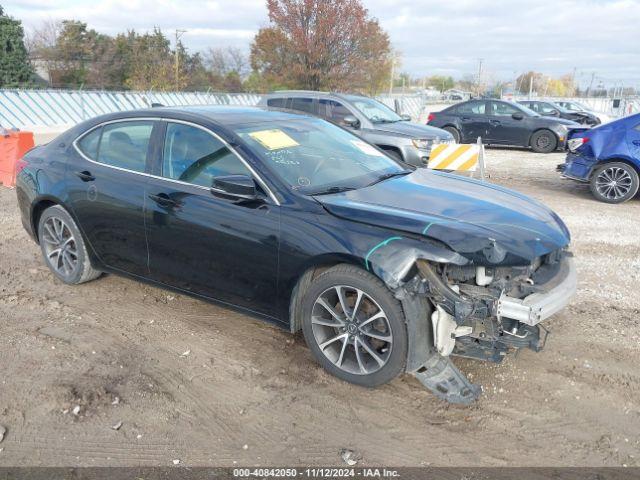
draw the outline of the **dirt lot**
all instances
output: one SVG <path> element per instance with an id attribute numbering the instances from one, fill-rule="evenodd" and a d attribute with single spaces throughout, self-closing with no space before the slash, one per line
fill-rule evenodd
<path id="1" fill-rule="evenodd" d="M 406 375 L 377 390 L 362 389 L 334 379 L 316 366 L 302 339 L 236 312 L 111 275 L 78 287 L 68 287 L 55 280 L 42 263 L 38 247 L 29 241 L 19 222 L 14 191 L 0 187 L 0 424 L 8 429 L 0 447 L 0 465 L 171 465 L 178 459 L 181 465 L 340 465 L 340 450 L 350 448 L 360 457 L 359 465 L 478 465 L 497 466 L 545 465 L 640 466 L 640 296 L 636 291 L 640 278 L 640 199 L 618 207 L 595 202 L 585 186 L 562 180 L 553 170 L 563 154 L 537 155 L 527 151 L 490 149 L 487 154 L 493 181 L 519 190 L 547 203 L 563 217 L 571 230 L 580 277 L 580 290 L 570 307 L 547 323 L 552 331 L 546 350 L 538 354 L 526 350 L 498 366 L 457 359 L 460 368 L 485 388 L 481 400 L 472 407 L 451 406 L 435 399 L 414 379 Z"/>

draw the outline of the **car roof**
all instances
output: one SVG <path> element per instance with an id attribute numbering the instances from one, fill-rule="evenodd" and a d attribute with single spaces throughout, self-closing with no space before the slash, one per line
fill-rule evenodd
<path id="1" fill-rule="evenodd" d="M 113 119 L 147 116 L 152 117 L 175 117 L 179 119 L 187 116 L 193 118 L 198 118 L 225 125 L 248 123 L 265 121 L 284 120 L 286 121 L 298 119 L 305 114 L 293 113 L 277 110 L 273 110 L 259 107 L 239 106 L 181 106 L 179 107 L 161 107 L 149 109 L 134 110 L 112 114 Z"/>
<path id="2" fill-rule="evenodd" d="M 295 97 L 299 97 L 303 96 L 317 98 L 330 98 L 328 97 L 338 98 L 349 101 L 360 99 L 371 99 L 368 96 L 355 93 L 324 92 L 319 91 L 299 90 L 283 90 L 281 91 L 275 91 L 265 95 L 265 98 Z"/>

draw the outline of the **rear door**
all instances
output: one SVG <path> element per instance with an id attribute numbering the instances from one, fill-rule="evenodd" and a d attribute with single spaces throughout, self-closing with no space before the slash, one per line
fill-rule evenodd
<path id="1" fill-rule="evenodd" d="M 315 98 L 305 97 L 292 97 L 289 102 L 287 108 L 295 112 L 305 113 L 313 115 L 317 115 L 317 103 Z"/>
<path id="2" fill-rule="evenodd" d="M 527 145 L 530 132 L 530 127 L 527 121 L 527 117 L 524 112 L 513 105 L 505 102 L 495 101 L 489 102 L 489 129 L 487 137 L 490 143 L 500 144 L 525 146 Z M 518 119 L 513 118 L 513 114 L 518 114 L 522 117 Z"/>
<path id="3" fill-rule="evenodd" d="M 146 217 L 150 272 L 151 278 L 161 283 L 270 315 L 276 315 L 278 250 L 279 234 L 279 206 L 265 195 L 264 201 L 248 201 L 211 189 L 215 176 L 236 174 L 256 176 L 220 137 L 197 125 L 167 120 L 160 161 L 148 183 Z"/>
<path id="4" fill-rule="evenodd" d="M 474 143 L 479 136 L 484 140 L 486 137 L 490 126 L 488 117 L 486 114 L 487 102 L 483 100 L 470 101 L 457 106 L 456 113 L 460 120 L 461 132 L 462 137 L 461 141 L 465 143 Z"/>
<path id="5" fill-rule="evenodd" d="M 124 121 L 112 122 L 97 127 L 74 142 L 74 147 L 78 154 L 71 156 L 67 168 L 69 195 L 69 205 L 88 243 L 100 260 L 108 267 L 138 275 L 147 275 L 147 250 L 144 225 L 145 184 L 147 180 L 148 162 L 153 150 L 152 136 L 160 121 L 131 119 Z"/>

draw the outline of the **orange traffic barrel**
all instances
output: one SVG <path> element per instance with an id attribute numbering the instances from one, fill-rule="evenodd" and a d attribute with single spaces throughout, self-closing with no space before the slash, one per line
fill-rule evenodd
<path id="1" fill-rule="evenodd" d="M 25 153 L 34 147 L 34 137 L 32 132 L 10 131 L 0 136 L 0 184 L 9 187 L 15 186 L 17 162 L 22 158 Z"/>

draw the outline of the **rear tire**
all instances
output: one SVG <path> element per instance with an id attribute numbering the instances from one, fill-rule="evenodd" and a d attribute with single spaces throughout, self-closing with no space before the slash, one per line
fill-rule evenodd
<path id="1" fill-rule="evenodd" d="M 544 129 L 535 132 L 532 136 L 530 141 L 530 145 L 534 152 L 541 153 L 548 153 L 552 152 L 556 150 L 558 144 L 558 140 L 556 136 L 553 132 L 549 130 Z"/>
<path id="2" fill-rule="evenodd" d="M 101 272 L 93 268 L 90 262 L 85 242 L 74 220 L 63 207 L 56 205 L 44 210 L 38 224 L 38 237 L 45 262 L 54 275 L 66 284 L 75 285 L 87 282 L 100 276 Z"/>
<path id="3" fill-rule="evenodd" d="M 326 271 L 313 280 L 302 300 L 302 326 L 305 339 L 316 361 L 331 374 L 345 381 L 367 387 L 373 387 L 389 382 L 404 370 L 408 346 L 406 324 L 401 306 L 381 280 L 360 268 L 350 265 L 338 265 Z"/>
<path id="4" fill-rule="evenodd" d="M 622 162 L 610 162 L 596 168 L 591 177 L 590 184 L 591 192 L 597 200 L 607 203 L 614 204 L 623 203 L 634 197 L 637 193 L 640 185 L 638 173 L 634 168 L 627 164 Z"/>
<path id="5" fill-rule="evenodd" d="M 460 132 L 454 127 L 448 126 L 443 128 L 443 130 L 447 131 L 449 133 L 454 137 L 454 142 L 459 145 L 461 140 L 461 136 Z"/>

